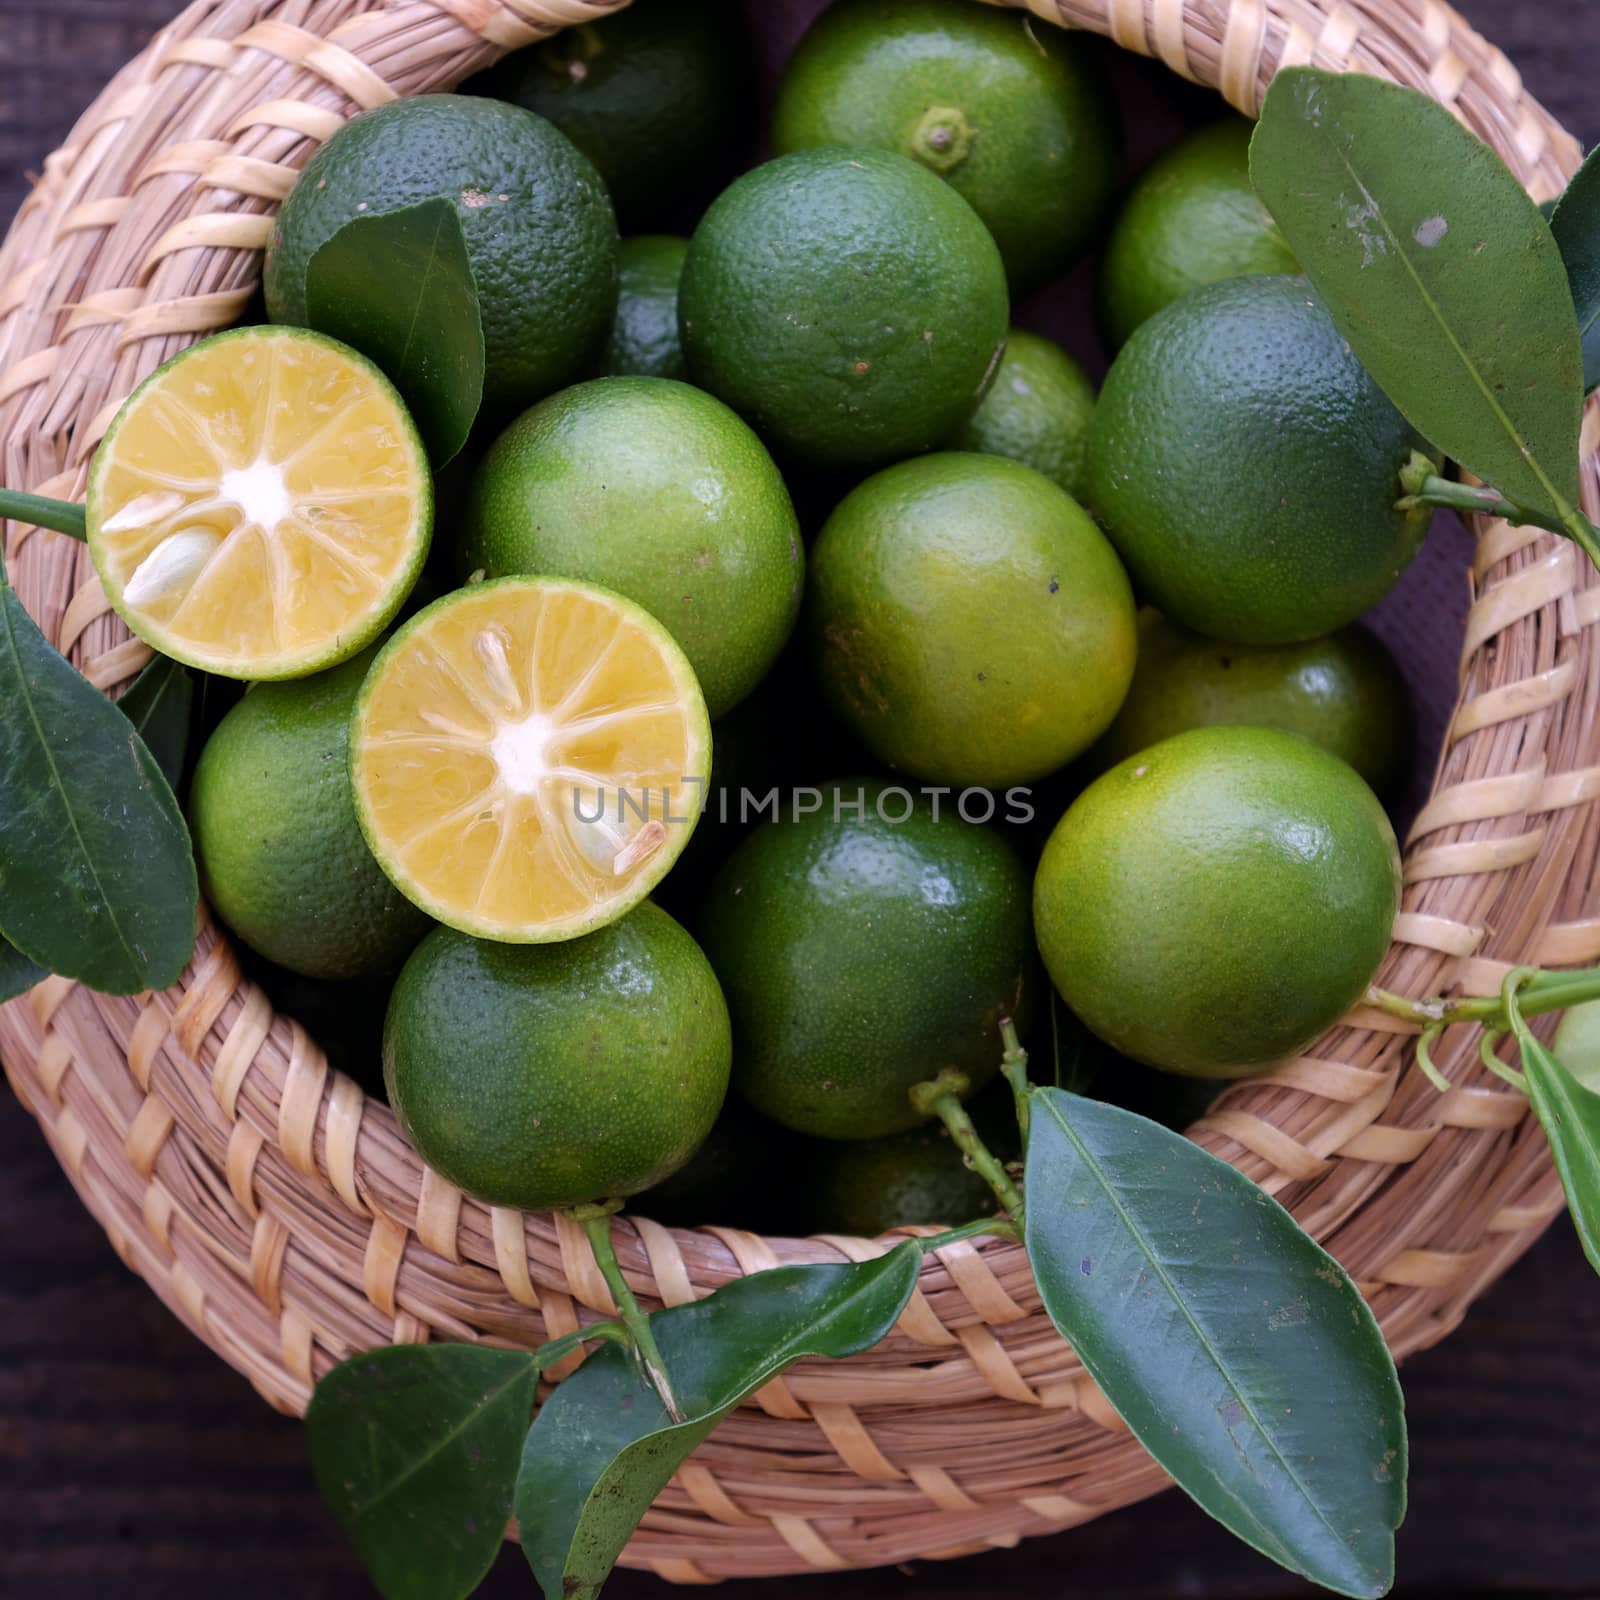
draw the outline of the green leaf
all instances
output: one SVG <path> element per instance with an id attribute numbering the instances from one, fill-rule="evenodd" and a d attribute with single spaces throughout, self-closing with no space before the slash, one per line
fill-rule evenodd
<path id="1" fill-rule="evenodd" d="M 520 1451 L 535 1401 L 537 1366 L 531 1354 L 462 1345 L 390 1346 L 335 1366 L 317 1386 L 305 1419 L 308 1446 L 318 1487 L 352 1540 L 375 1585 L 388 1600 L 451 1600 L 471 1594 L 493 1563 L 506 1534 Z"/>
<path id="2" fill-rule="evenodd" d="M 1591 152 L 1557 204 L 1549 222 L 1565 264 L 1577 313 L 1582 346 L 1585 389 L 1591 391 L 1600 386 L 1600 149 Z"/>
<path id="3" fill-rule="evenodd" d="M 624 1351 L 611 1344 L 592 1355 L 542 1406 L 527 1439 L 515 1500 L 521 1543 L 547 1600 L 591 1600 L 600 1590 L 634 1528 L 675 1471 L 737 1403 L 802 1356 L 840 1359 L 872 1347 L 890 1331 L 915 1286 L 922 1251 L 909 1240 L 877 1259 L 862 1264 L 781 1268 L 733 1281 L 704 1299 L 654 1314 L 650 1320 L 685 1420 L 674 1424 Z"/>
<path id="4" fill-rule="evenodd" d="M 436 470 L 443 467 L 464 445 L 483 400 L 485 348 L 477 289 L 460 218 L 452 201 L 437 197 L 403 209 L 351 219 L 310 257 L 306 279 L 307 319 L 313 328 L 343 340 L 373 360 L 393 380 L 414 416 Z"/>
<path id="5" fill-rule="evenodd" d="M 4 938 L 0 936 L 0 1004 L 8 1001 L 27 991 L 48 976 L 48 972 L 23 956 Z"/>
<path id="6" fill-rule="evenodd" d="M 1600 1273 L 1600 1096 L 1579 1082 L 1524 1026 L 1518 1034 L 1530 1102 L 1544 1128 L 1567 1199 L 1569 1211 L 1590 1264 Z"/>
<path id="7" fill-rule="evenodd" d="M 32 962 L 109 994 L 165 988 L 178 980 L 193 948 L 198 891 L 190 837 L 168 781 L 127 719 L 48 644 L 12 589 L 0 587 L 0 932 Z"/>
<path id="8" fill-rule="evenodd" d="M 1572 520 L 1578 501 L 1578 448 L 1583 393 L 1581 352 L 1565 270 L 1550 230 L 1533 202 L 1497 155 L 1426 95 L 1367 77 L 1294 67 L 1279 74 L 1269 90 L 1251 150 L 1251 176 L 1287 240 L 1358 358 L 1418 432 L 1504 496 L 1562 522 Z"/>
<path id="9" fill-rule="evenodd" d="M 116 704 L 144 741 L 171 786 L 176 790 L 182 778 L 189 735 L 194 685 L 183 665 L 158 654 L 142 671 Z"/>
<path id="10" fill-rule="evenodd" d="M 1381 1596 L 1393 1580 L 1393 1531 L 1404 1514 L 1407 1453 L 1402 1397 L 1394 1365 L 1368 1307 L 1341 1268 L 1273 1200 L 1240 1173 L 1167 1128 L 1114 1107 L 1045 1088 L 1034 1091 L 1026 1180 L 1025 1242 L 1045 1308 L 1113 1406 L 1152 1456 L 1202 1507 L 1259 1552 L 1329 1588 L 1353 1596 Z"/>

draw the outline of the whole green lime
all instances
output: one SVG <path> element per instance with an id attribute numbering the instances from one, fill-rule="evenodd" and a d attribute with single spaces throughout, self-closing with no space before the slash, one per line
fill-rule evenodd
<path id="1" fill-rule="evenodd" d="M 1361 997 L 1387 951 L 1400 896 L 1400 857 L 1393 830 L 1373 793 L 1349 766 L 1305 739 L 1273 729 L 1235 726 L 1199 729 L 1175 736 L 1119 764 L 1086 789 L 1057 825 L 1038 864 L 1033 911 L 1040 952 L 1062 998 L 1094 1033 L 1127 1056 L 1168 1070 L 1201 1077 L 1238 1075 L 1266 1069 L 1309 1044 Z"/>
<path id="2" fill-rule="evenodd" d="M 803 1231 L 874 1237 L 895 1228 L 919 1225 L 955 1226 L 995 1213 L 999 1205 L 987 1182 L 966 1163 L 942 1123 L 929 1123 L 880 1139 L 857 1141 L 810 1141 L 796 1163 L 805 1211 Z M 975 1097 L 968 1111 L 987 1147 L 1003 1162 L 1020 1156 L 1020 1139 L 1009 1085 L 996 1081 Z"/>
<path id="3" fill-rule="evenodd" d="M 866 465 L 932 448 L 958 426 L 981 399 L 1000 360 L 1008 321 L 1007 281 L 995 243 L 970 206 L 926 168 L 890 152 L 825 148 L 782 156 L 740 177 L 712 204 L 691 239 L 680 287 L 679 314 L 685 356 L 692 379 L 733 406 L 782 452 L 816 465 Z"/>
<path id="4" fill-rule="evenodd" d="M 694 668 L 713 718 L 741 700 L 764 677 L 793 628 L 803 590 L 804 558 L 797 519 L 781 476 L 757 436 L 726 405 L 688 384 L 657 378 L 604 378 L 563 390 L 525 413 L 494 443 L 477 471 L 464 517 L 460 567 L 495 577 L 516 573 L 566 577 L 600 584 L 645 607 L 672 633 Z"/>
<path id="5" fill-rule="evenodd" d="M 1145 320 L 1194 288 L 1236 276 L 1300 272 L 1298 264 L 1250 181 L 1248 155 L 1254 125 L 1236 115 L 1197 132 L 1158 159 L 1137 181 L 1114 225 L 1103 262 L 1101 281 L 1102 324 L 1112 348 L 1119 348 Z"/>
<path id="6" fill-rule="evenodd" d="M 620 251 L 620 283 L 617 313 L 599 366 L 602 376 L 647 376 L 682 380 L 687 376 L 678 327 L 678 289 L 688 245 L 684 239 L 666 235 L 643 235 L 622 240 Z"/>
<path id="7" fill-rule="evenodd" d="M 704 946 L 728 997 L 736 1048 L 735 1086 L 758 1110 L 799 1131 L 829 1138 L 869 1140 L 913 1126 L 921 1119 L 909 1102 L 909 1089 L 949 1066 L 967 1074 L 976 1089 L 996 1073 L 1001 1053 L 999 1022 L 1009 1016 L 1024 1030 L 1034 1002 L 1035 965 L 1025 869 L 1004 839 L 961 820 L 948 798 L 936 813 L 931 800 L 876 782 L 852 780 L 785 796 L 780 818 L 741 843 L 714 883 L 699 924 Z"/>
<path id="8" fill-rule="evenodd" d="M 1423 443 L 1359 363 L 1306 280 L 1285 276 L 1257 276 L 1221 281 L 1177 300 L 1138 329 L 1113 364 L 1098 401 L 1090 436 L 1088 497 L 1142 596 L 1175 622 L 1207 635 L 1237 643 L 1282 644 L 1321 637 L 1352 621 L 1384 596 L 1403 573 L 1426 535 L 1431 513 L 1398 511 L 1400 471 Z"/>
<path id="9" fill-rule="evenodd" d="M 948 441 L 947 448 L 1009 457 L 1039 471 L 1069 493 L 1079 497 L 1083 493 L 1089 432 L 1095 404 L 1095 387 L 1083 370 L 1060 346 L 1046 338 L 1013 327 L 1008 336 L 1006 349 L 992 386 L 970 418 Z"/>
<path id="10" fill-rule="evenodd" d="M 1173 735 L 1197 727 L 1238 724 L 1277 728 L 1308 738 L 1352 766 L 1379 795 L 1388 793 L 1407 767 L 1412 743 L 1413 719 L 1407 686 L 1387 648 L 1366 629 L 1353 625 L 1323 639 L 1280 646 L 1231 645 L 1188 632 L 1146 608 L 1139 617 L 1138 659 L 1131 688 L 1120 712 L 1092 754 L 1099 771 Z"/>
<path id="11" fill-rule="evenodd" d="M 1568 1010 L 1562 1017 L 1552 1044 L 1553 1053 L 1578 1082 L 1593 1093 L 1600 1096 L 1600 1001 L 1592 1001 Z"/>
<path id="12" fill-rule="evenodd" d="M 442 1175 L 486 1204 L 536 1210 L 625 1197 L 660 1182 L 690 1159 L 711 1130 L 726 1094 L 731 1054 L 728 1015 L 715 976 L 694 940 L 667 914 L 646 903 L 620 921 L 585 937 L 558 944 L 514 947 L 439 928 L 421 943 L 402 971 L 391 998 L 384 1031 L 384 1074 L 391 1105 L 419 1154 Z"/>
<path id="13" fill-rule="evenodd" d="M 606 190 L 590 161 L 552 124 L 517 107 L 468 96 L 432 95 L 400 99 L 351 119 L 314 153 L 279 212 L 263 274 L 266 303 L 272 321 L 303 326 L 307 320 L 306 278 L 311 257 L 357 215 L 381 215 L 443 196 L 455 202 L 479 294 L 486 351 L 485 409 L 501 416 L 568 382 L 592 363 L 604 343 L 617 300 L 617 229 Z"/>
<path id="14" fill-rule="evenodd" d="M 828 145 L 882 148 L 912 158 L 943 178 L 970 203 L 998 243 L 1013 290 L 1020 294 L 1054 276 L 1078 254 L 1110 204 L 1122 151 L 1116 110 L 1088 41 L 1014 10 L 992 9 L 959 0 L 844 0 L 821 13 L 790 59 L 773 112 L 773 149 L 777 153 Z"/>
<path id="15" fill-rule="evenodd" d="M 828 699 L 878 757 L 898 769 L 933 781 L 990 787 L 1029 782 L 1061 767 L 1105 732 L 1127 692 L 1135 665 L 1136 625 L 1132 592 L 1116 554 L 1078 503 L 1039 473 L 1001 457 L 950 452 L 901 463 L 868 479 L 841 502 L 813 548 L 807 629 Z"/>
<path id="16" fill-rule="evenodd" d="M 322 979 L 346 979 L 391 971 L 422 936 L 431 922 L 392 885 L 368 850 L 358 824 L 347 765 L 350 716 L 377 647 L 332 670 L 304 679 L 256 684 L 222 719 L 206 744 L 193 773 L 189 817 L 206 897 L 221 919 L 252 949 L 295 974 Z"/>
<path id="17" fill-rule="evenodd" d="M 470 82 L 467 91 L 509 100 L 555 123 L 598 168 L 627 229 L 642 229 L 677 220 L 714 192 L 732 175 L 755 127 L 758 80 L 751 42 L 734 0 L 660 0 L 629 6 L 600 20 L 572 25 L 545 41 L 516 52 Z"/>

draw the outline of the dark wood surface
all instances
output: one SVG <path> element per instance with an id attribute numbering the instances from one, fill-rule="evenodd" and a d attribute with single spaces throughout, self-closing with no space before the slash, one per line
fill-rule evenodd
<path id="1" fill-rule="evenodd" d="M 368 1594 L 357 1565 L 310 1483 L 299 1426 L 271 1413 L 238 1376 L 189 1336 L 117 1261 L 19 1106 L 0 1090 L 0 1597 L 231 1597 L 235 1600 Z M 1411 1508 L 1399 1540 L 1400 1594 L 1408 1596 L 1600 1596 L 1600 1293 L 1564 1220 L 1480 1303 L 1460 1333 L 1405 1368 L 1412 1446 Z M 1280 1600 L 1311 1593 L 1233 1542 L 1177 1495 L 1169 1494 L 1065 1535 L 953 1564 L 722 1586 L 726 1600 L 852 1600 L 868 1596 L 1076 1596 L 1080 1600 Z M 34 170 L 110 72 L 179 8 L 172 0 L 0 0 L 0 216 L 10 215 Z M 1459 7 L 1505 47 L 1540 97 L 1588 143 L 1600 136 L 1600 4 L 1595 0 L 1458 0 Z M 508 1550 L 483 1592 L 496 1598 L 533 1592 L 517 1552 Z M 666 1585 L 626 1573 L 607 1591 L 618 1600 L 666 1600 Z"/>

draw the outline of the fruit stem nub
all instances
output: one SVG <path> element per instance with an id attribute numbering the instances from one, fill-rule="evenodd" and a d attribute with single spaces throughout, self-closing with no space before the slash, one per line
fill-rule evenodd
<path id="1" fill-rule="evenodd" d="M 646 1380 L 658 1395 L 670 1419 L 676 1423 L 685 1420 L 671 1388 L 665 1365 L 646 1315 L 642 1311 L 625 1280 L 616 1256 L 611 1231 L 611 1218 L 621 1202 L 604 1202 L 598 1204 L 568 1208 L 567 1215 L 583 1227 L 595 1261 L 618 1308 L 620 1319 L 627 1332 L 632 1350 Z"/>

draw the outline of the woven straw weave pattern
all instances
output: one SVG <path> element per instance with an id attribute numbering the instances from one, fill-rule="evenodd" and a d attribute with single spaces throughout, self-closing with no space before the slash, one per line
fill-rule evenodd
<path id="1" fill-rule="evenodd" d="M 528 1344 L 613 1310 L 577 1230 L 559 1219 L 483 1208 L 422 1167 L 393 1122 L 246 982 L 226 941 L 203 919 L 191 969 L 171 992 L 116 1000 L 53 978 L 0 1012 L 0 1056 L 71 1179 L 123 1258 L 197 1334 L 286 1412 L 302 1411 L 314 1380 L 339 1358 L 383 1341 L 447 1338 Z M 62 496 L 82 493 L 87 459 L 124 396 L 164 358 L 239 314 L 256 280 L 273 210 L 312 148 L 358 109 L 453 84 L 500 53 L 612 8 L 600 0 L 199 0 L 111 82 L 46 169 L 0 252 L 0 483 Z M 733 1415 L 660 1497 L 625 1559 L 684 1582 L 951 1555 L 1069 1526 L 1163 1486 L 1042 1314 L 1021 1249 L 992 1241 L 942 1250 L 890 1341 L 848 1364 L 802 1364 Z M 1488 523 L 1479 530 L 1457 708 L 1430 800 L 1407 843 L 1405 907 L 1381 981 L 1406 993 L 1493 990 L 1511 964 L 1600 961 L 1600 917 L 1592 914 L 1600 853 L 1600 580 L 1562 540 Z M 1274 1191 L 1357 1277 L 1399 1354 L 1439 1339 L 1560 1208 L 1560 1192 L 1527 1105 L 1482 1069 L 1465 1029 L 1443 1040 L 1437 1059 L 1457 1087 L 1439 1097 L 1416 1072 L 1402 1024 L 1362 1013 L 1268 1077 L 1232 1087 L 1192 1135 Z M 1298 61 L 1389 76 L 1431 92 L 1497 148 L 1538 199 L 1558 192 L 1580 152 L 1528 97 L 1509 61 L 1436 0 L 1029 0 L 1039 18 L 1094 30 L 1210 86 L 1250 113 L 1277 67 Z M 4 544 L 14 581 L 34 616 L 94 683 L 116 693 L 149 656 L 110 614 L 82 545 L 12 524 Z M 614 1225 L 625 1273 L 642 1297 L 674 1304 L 775 1262 L 868 1257 L 886 1245 L 849 1239 L 767 1240 L 727 1227 L 689 1233 L 623 1217 Z M 1599 426 L 1588 414 L 1583 501 L 1600 516 Z"/>

